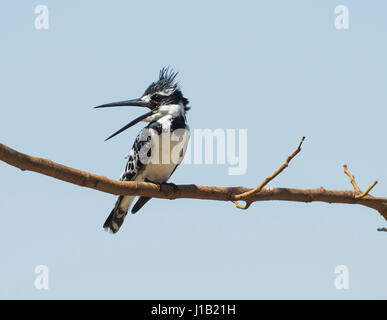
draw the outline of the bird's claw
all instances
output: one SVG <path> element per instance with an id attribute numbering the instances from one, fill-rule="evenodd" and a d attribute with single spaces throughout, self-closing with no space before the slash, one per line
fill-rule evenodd
<path id="1" fill-rule="evenodd" d="M 148 180 L 149 179 L 144 179 L 144 182 L 151 183 L 156 185 L 159 192 L 161 191 L 161 183 Z"/>
<path id="2" fill-rule="evenodd" d="M 143 181 L 154 184 L 157 186 L 159 192 L 161 191 L 162 185 L 167 185 L 173 188 L 174 192 L 177 192 L 178 190 L 178 186 L 176 184 L 168 182 L 161 183 L 148 180 L 149 179 L 146 179 Z"/>
<path id="3" fill-rule="evenodd" d="M 168 185 L 172 187 L 175 193 L 176 192 L 178 191 L 178 186 L 176 184 L 172 183 L 170 183 L 166 182 L 162 184 L 167 185 Z"/>

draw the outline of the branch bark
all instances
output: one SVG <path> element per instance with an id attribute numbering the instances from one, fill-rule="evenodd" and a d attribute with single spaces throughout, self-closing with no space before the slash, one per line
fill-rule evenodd
<path id="1" fill-rule="evenodd" d="M 162 185 L 160 192 L 155 184 L 143 182 L 119 181 L 95 174 L 69 167 L 44 158 L 40 158 L 21 153 L 5 145 L 0 143 L 0 160 L 20 169 L 31 171 L 46 175 L 66 182 L 81 186 L 116 195 L 135 195 L 166 199 L 176 199 L 180 198 L 210 200 L 227 201 L 234 202 L 238 200 L 245 200 L 240 196 L 247 193 L 249 202 L 276 200 L 300 202 L 318 202 L 352 204 L 356 204 L 371 208 L 378 211 L 387 221 L 387 198 L 381 197 L 375 197 L 368 194 L 362 195 L 360 189 L 350 190 L 327 190 L 322 187 L 313 189 L 271 188 L 260 188 L 230 187 L 200 186 L 194 184 L 184 185 L 178 185 L 176 191 L 172 186 L 166 185 Z M 354 180 L 353 176 L 349 175 L 352 184 L 354 184 Z M 378 231 L 387 231 L 387 228 L 379 228 Z M 289 156 L 285 165 L 289 163 Z M 345 167 L 346 173 L 348 175 L 347 167 Z"/>

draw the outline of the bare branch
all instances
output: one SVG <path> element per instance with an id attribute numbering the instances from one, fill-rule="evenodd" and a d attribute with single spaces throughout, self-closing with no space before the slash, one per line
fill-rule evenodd
<path id="1" fill-rule="evenodd" d="M 233 202 L 236 206 L 238 208 L 242 209 L 246 209 L 250 206 L 253 201 L 249 199 L 253 194 L 258 193 L 271 181 L 277 176 L 286 168 L 287 168 L 290 162 L 301 150 L 301 146 L 303 142 L 306 139 L 303 136 L 296 150 L 289 156 L 287 158 L 280 168 L 275 171 L 272 175 L 268 177 L 256 188 L 244 193 L 235 196 L 235 200 Z M 237 201 L 242 200 L 246 202 L 246 206 L 241 206 Z"/>
<path id="2" fill-rule="evenodd" d="M 6 146 L 0 143 L 0 160 L 20 169 L 32 171 L 39 173 L 80 186 L 89 188 L 116 195 L 133 195 L 146 196 L 155 198 L 172 199 L 181 198 L 226 201 L 235 201 L 240 200 L 241 195 L 248 193 L 250 202 L 259 201 L 269 201 L 273 200 L 303 202 L 316 202 L 357 204 L 377 210 L 387 221 L 387 198 L 375 197 L 368 195 L 361 198 L 357 197 L 359 191 L 325 190 L 324 188 L 308 189 L 272 188 L 268 189 L 262 188 L 257 192 L 257 188 L 253 189 L 241 187 L 224 187 L 188 185 L 179 185 L 176 191 L 172 186 L 163 185 L 160 191 L 154 184 L 143 182 L 121 181 L 110 179 L 104 176 L 94 174 L 76 169 L 56 163 L 50 160 L 31 156 L 21 153 Z M 283 166 L 287 165 L 294 156 L 299 152 L 300 144 L 299 148 L 289 157 Z M 275 173 L 270 177 L 276 177 Z"/>

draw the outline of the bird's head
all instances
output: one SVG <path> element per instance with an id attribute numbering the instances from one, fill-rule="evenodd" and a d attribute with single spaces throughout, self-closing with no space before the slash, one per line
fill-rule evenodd
<path id="1" fill-rule="evenodd" d="M 144 93 L 140 98 L 104 104 L 94 108 L 120 107 L 123 106 L 135 106 L 148 108 L 150 111 L 132 121 L 106 139 L 107 140 L 129 128 L 141 121 L 148 122 L 155 121 L 167 115 L 175 116 L 184 115 L 190 108 L 187 106 L 189 102 L 183 95 L 178 84 L 175 80 L 177 73 L 174 72 L 167 67 L 162 69 L 159 74 L 159 79 L 148 86 Z"/>

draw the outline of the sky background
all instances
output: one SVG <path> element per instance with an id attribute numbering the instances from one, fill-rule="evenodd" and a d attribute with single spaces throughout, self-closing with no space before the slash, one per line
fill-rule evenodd
<path id="1" fill-rule="evenodd" d="M 94 110 L 95 105 L 140 96 L 151 81 L 156 80 L 160 68 L 169 65 L 180 72 L 178 78 L 191 107 L 188 118 L 191 129 L 248 129 L 248 167 L 245 175 L 228 176 L 228 165 L 181 165 L 170 180 L 178 184 L 254 187 L 275 170 L 295 148 L 302 136 L 307 136 L 302 152 L 269 187 L 352 189 L 341 165 L 346 163 L 363 190 L 375 180 L 380 181 L 371 194 L 387 197 L 386 140 L 387 21 L 385 1 L 168 1 L 16 1 L 4 0 L 1 12 L 0 86 L 1 90 L 0 142 L 25 153 L 50 159 L 66 165 L 115 178 L 122 174 L 131 145 L 142 123 L 105 143 L 104 138 L 143 112 L 137 109 Z M 376 211 L 356 205 L 331 205 L 323 203 L 256 202 L 246 211 L 237 210 L 232 203 L 183 199 L 174 201 L 153 199 L 137 214 L 128 216 L 120 232 L 113 236 L 101 228 L 115 201 L 115 196 L 76 186 L 35 173 L 24 172 L 0 161 L 0 210 L 2 230 L 0 234 L 0 299 L 378 299 L 387 297 L 387 233 L 375 231 L 387 224 Z M 349 7 L 349 30 L 336 30 L 334 8 L 341 3 Z M 49 8 L 49 30 L 35 30 L 35 7 L 41 3 Z M 34 285 L 36 265 L 46 265 L 49 270 L 49 290 L 37 290 Z M 349 290 L 337 290 L 334 285 L 336 265 L 346 265 L 349 271 Z"/>

